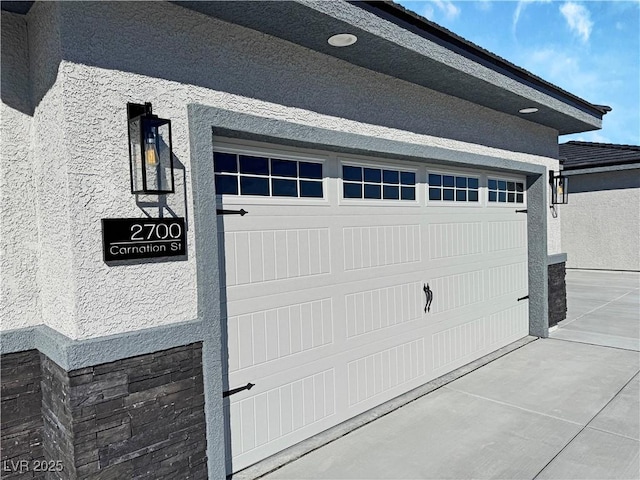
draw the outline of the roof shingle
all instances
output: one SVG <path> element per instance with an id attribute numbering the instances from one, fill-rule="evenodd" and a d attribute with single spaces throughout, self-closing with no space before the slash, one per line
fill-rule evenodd
<path id="1" fill-rule="evenodd" d="M 565 170 L 574 170 L 578 169 L 620 165 L 635 163 L 640 163 L 640 146 L 599 143 L 576 141 L 570 141 L 559 146 L 560 159 Z"/>

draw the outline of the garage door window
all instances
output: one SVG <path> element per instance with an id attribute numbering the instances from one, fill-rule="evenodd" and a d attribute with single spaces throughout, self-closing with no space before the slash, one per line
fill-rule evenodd
<path id="1" fill-rule="evenodd" d="M 476 202 L 479 202 L 478 188 L 479 190 L 479 179 L 475 177 L 471 177 L 441 174 L 429 174 L 429 193 L 428 197 L 430 201 Z"/>
<path id="2" fill-rule="evenodd" d="M 415 172 L 381 169 L 357 166 L 343 165 L 343 197 L 350 199 L 358 198 L 371 199 L 402 200 L 415 201 L 415 190 L 416 176 Z"/>
<path id="3" fill-rule="evenodd" d="M 323 174 L 321 163 L 307 162 L 264 157 L 215 152 L 214 159 L 216 194 L 272 196 L 283 197 L 323 198 L 323 186 L 322 182 Z"/>
<path id="4" fill-rule="evenodd" d="M 492 203 L 505 203 L 520 204 L 524 202 L 524 182 L 518 182 L 502 179 L 488 178 L 488 201 Z"/>

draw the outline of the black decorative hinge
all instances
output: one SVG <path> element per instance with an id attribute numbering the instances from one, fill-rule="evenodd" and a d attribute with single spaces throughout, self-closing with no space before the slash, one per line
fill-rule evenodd
<path id="1" fill-rule="evenodd" d="M 528 213 L 528 210 L 527 209 L 524 209 L 520 210 L 515 210 L 516 213 Z"/>
<path id="2" fill-rule="evenodd" d="M 245 390 L 250 390 L 256 384 L 249 383 L 243 387 L 239 387 L 228 391 L 224 391 L 223 393 L 223 397 L 227 397 Z"/>
<path id="3" fill-rule="evenodd" d="M 524 296 L 517 299 L 517 301 L 521 301 L 529 298 L 528 294 L 527 296 Z"/>
<path id="4" fill-rule="evenodd" d="M 433 292 L 430 288 L 428 284 L 425 284 L 423 288 L 426 298 L 426 303 L 424 309 L 425 314 L 426 312 L 430 311 L 430 307 L 433 299 Z"/>
<path id="5" fill-rule="evenodd" d="M 243 209 L 237 210 L 233 210 L 217 209 L 216 212 L 219 215 L 228 215 L 226 214 L 233 215 L 238 215 L 243 216 L 248 213 L 248 212 Z"/>

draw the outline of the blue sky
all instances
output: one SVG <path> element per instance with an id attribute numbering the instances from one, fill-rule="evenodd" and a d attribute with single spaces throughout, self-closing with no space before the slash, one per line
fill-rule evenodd
<path id="1" fill-rule="evenodd" d="M 418 1 L 396 0 L 405 7 L 554 84 L 592 103 L 611 106 L 613 110 L 604 116 L 602 130 L 559 137 L 561 143 L 571 140 L 640 145 L 640 0 L 628 1 L 562 1 L 540 0 L 512 1 L 456 1 L 446 0 Z"/>

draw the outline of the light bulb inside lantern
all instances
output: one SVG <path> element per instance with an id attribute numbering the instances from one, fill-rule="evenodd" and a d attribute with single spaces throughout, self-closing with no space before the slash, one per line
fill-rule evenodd
<path id="1" fill-rule="evenodd" d="M 145 161 L 147 165 L 152 166 L 156 166 L 158 163 L 158 154 L 156 148 L 155 135 L 149 134 L 146 139 L 145 146 Z"/>

